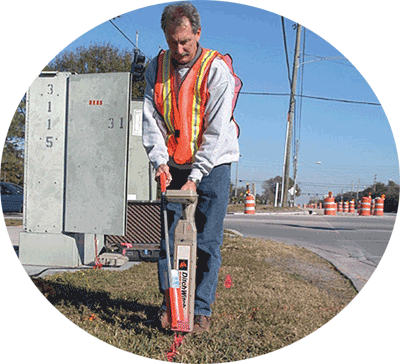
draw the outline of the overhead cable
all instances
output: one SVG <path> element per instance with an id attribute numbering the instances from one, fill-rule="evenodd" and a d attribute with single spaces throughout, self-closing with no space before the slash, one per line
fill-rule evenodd
<path id="1" fill-rule="evenodd" d="M 110 18 L 109 22 L 124 36 L 136 49 L 137 47 L 124 33 Z"/>
<path id="2" fill-rule="evenodd" d="M 320 97 L 304 95 L 295 95 L 296 97 L 314 99 L 326 101 L 339 102 L 356 104 L 360 104 L 376 106 L 381 106 L 381 104 L 379 103 L 370 102 L 358 101 L 339 99 Z M 247 95 L 271 96 L 290 96 L 290 94 L 286 93 L 278 93 L 256 92 L 246 92 L 240 91 L 240 94 Z"/>
<path id="3" fill-rule="evenodd" d="M 284 46 L 286 58 L 286 62 L 288 75 L 289 85 L 293 84 L 292 83 L 290 74 L 290 70 L 288 54 L 286 39 L 286 34 L 285 29 L 284 18 L 285 17 L 281 16 L 282 27 Z"/>
<path id="4" fill-rule="evenodd" d="M 124 36 L 135 48 L 136 49 L 140 51 L 147 59 L 150 59 L 144 52 L 140 50 L 140 48 L 136 46 L 122 30 L 110 19 L 109 22 Z"/>

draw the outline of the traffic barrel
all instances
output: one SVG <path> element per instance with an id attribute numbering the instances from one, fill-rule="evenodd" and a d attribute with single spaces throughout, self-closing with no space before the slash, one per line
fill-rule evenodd
<path id="1" fill-rule="evenodd" d="M 346 213 L 350 212 L 349 211 L 349 202 L 347 201 L 344 202 L 343 211 Z"/>
<path id="2" fill-rule="evenodd" d="M 337 211 L 339 212 L 343 212 L 343 201 L 339 201 L 337 204 Z"/>
<path id="3" fill-rule="evenodd" d="M 354 199 L 350 201 L 349 202 L 349 213 L 355 213 L 355 203 Z"/>
<path id="4" fill-rule="evenodd" d="M 336 210 L 335 199 L 332 195 L 332 193 L 333 192 L 329 191 L 328 195 L 329 196 L 324 199 L 324 215 L 336 215 Z"/>
<path id="5" fill-rule="evenodd" d="M 372 199 L 371 192 L 368 193 L 368 198 L 370 203 L 371 215 L 372 213 L 372 208 L 371 210 L 372 203 Z"/>
<path id="6" fill-rule="evenodd" d="M 377 216 L 383 216 L 384 214 L 384 205 L 385 195 L 381 195 L 381 197 L 377 197 L 375 200 L 375 206 L 374 215 Z"/>
<path id="7" fill-rule="evenodd" d="M 249 194 L 246 196 L 245 203 L 245 209 L 244 213 L 247 214 L 255 214 L 255 200 L 253 195 Z"/>
<path id="8" fill-rule="evenodd" d="M 368 197 L 362 197 L 361 202 L 360 211 L 360 215 L 363 216 L 370 216 L 371 214 L 371 205 L 370 198 Z"/>
<path id="9" fill-rule="evenodd" d="M 374 215 L 375 207 L 375 199 L 371 199 L 371 215 Z"/>

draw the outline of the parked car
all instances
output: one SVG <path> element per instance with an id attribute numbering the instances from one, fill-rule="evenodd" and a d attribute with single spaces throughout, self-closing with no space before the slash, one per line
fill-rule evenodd
<path id="1" fill-rule="evenodd" d="M 1 194 L 1 201 L 3 212 L 23 212 L 23 188 L 19 186 L 12 183 L 4 182 L 0 182 Z"/>

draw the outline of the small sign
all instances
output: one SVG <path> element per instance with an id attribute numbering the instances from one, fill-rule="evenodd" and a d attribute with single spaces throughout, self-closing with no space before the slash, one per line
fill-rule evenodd
<path id="1" fill-rule="evenodd" d="M 133 115 L 132 135 L 139 136 L 143 135 L 142 134 L 142 110 L 133 110 Z"/>
<path id="2" fill-rule="evenodd" d="M 179 278 L 179 272 L 176 270 L 171 270 L 171 275 L 172 287 L 170 288 L 178 288 L 180 287 Z"/>

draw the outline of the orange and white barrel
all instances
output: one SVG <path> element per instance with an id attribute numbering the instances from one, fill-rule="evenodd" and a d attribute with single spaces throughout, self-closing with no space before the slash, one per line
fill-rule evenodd
<path id="1" fill-rule="evenodd" d="M 347 201 L 345 201 L 343 207 L 343 212 L 348 213 L 349 211 L 349 202 Z"/>
<path id="2" fill-rule="evenodd" d="M 349 201 L 349 213 L 355 213 L 355 202 L 356 201 L 353 200 Z"/>
<path id="3" fill-rule="evenodd" d="M 337 204 L 337 211 L 339 212 L 343 212 L 343 201 L 339 201 Z"/>
<path id="4" fill-rule="evenodd" d="M 373 215 L 375 210 L 375 203 L 376 203 L 375 199 L 371 199 L 371 215 Z"/>
<path id="5" fill-rule="evenodd" d="M 363 216 L 370 216 L 371 214 L 371 205 L 370 198 L 368 197 L 362 197 L 361 202 L 360 211 L 360 215 Z"/>
<path id="6" fill-rule="evenodd" d="M 253 195 L 249 194 L 248 194 L 245 200 L 245 209 L 244 213 L 247 214 L 255 214 L 255 200 Z"/>
<path id="7" fill-rule="evenodd" d="M 329 191 L 328 195 L 329 196 L 324 199 L 324 215 L 336 215 L 336 208 L 335 199 L 332 195 L 332 193 L 333 192 Z"/>
<path id="8" fill-rule="evenodd" d="M 384 214 L 384 205 L 385 195 L 383 195 L 379 198 L 378 196 L 375 200 L 375 206 L 374 215 L 377 216 L 383 216 Z"/>

